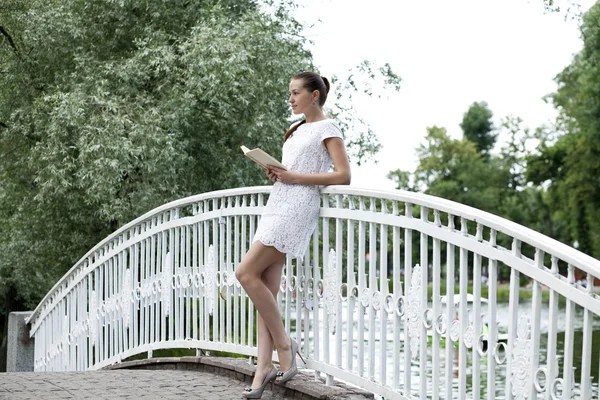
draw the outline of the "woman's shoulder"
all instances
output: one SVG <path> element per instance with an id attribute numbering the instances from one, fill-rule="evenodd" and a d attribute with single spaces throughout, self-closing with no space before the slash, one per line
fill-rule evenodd
<path id="1" fill-rule="evenodd" d="M 329 118 L 322 120 L 311 123 L 312 126 L 317 129 L 322 130 L 335 129 L 340 130 L 339 124 L 338 124 L 336 120 Z"/>

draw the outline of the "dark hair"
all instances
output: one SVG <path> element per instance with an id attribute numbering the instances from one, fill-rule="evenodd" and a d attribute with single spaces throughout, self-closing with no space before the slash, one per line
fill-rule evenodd
<path id="1" fill-rule="evenodd" d="M 312 72 L 303 72 L 294 76 L 292 80 L 302 80 L 302 87 L 306 89 L 311 93 L 316 90 L 319 92 L 319 106 L 323 107 L 326 101 L 328 93 L 330 89 L 330 84 L 327 78 L 323 77 L 316 73 Z M 299 126 L 306 122 L 305 118 L 304 120 L 299 123 L 293 126 L 287 131 L 284 137 L 285 142 L 295 131 Z"/>

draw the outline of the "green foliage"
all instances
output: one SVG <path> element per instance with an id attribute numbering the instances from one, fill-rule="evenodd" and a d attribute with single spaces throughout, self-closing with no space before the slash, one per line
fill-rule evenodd
<path id="1" fill-rule="evenodd" d="M 0 11 L 0 69 L 0 179 L 0 292 L 7 293 L 9 286 L 16 289 L 21 302 L 32 308 L 75 261 L 113 230 L 154 207 L 177 198 L 211 190 L 265 183 L 266 179 L 239 154 L 239 145 L 260 146 L 272 154 L 280 154 L 282 136 L 288 126 L 287 86 L 291 75 L 300 70 L 311 69 L 311 54 L 305 50 L 299 27 L 284 6 L 265 13 L 255 2 L 187 1 L 161 2 L 57 0 L 43 1 L 7 0 Z"/>
<path id="2" fill-rule="evenodd" d="M 301 26 L 292 16 L 295 6 L 292 1 L 176 0 L 149 0 L 142 2 L 127 0 L 5 0 L 0 13 L 0 142 L 0 294 L 17 293 L 17 304 L 32 308 L 55 283 L 88 250 L 119 227 L 155 207 L 181 197 L 214 190 L 269 183 L 263 173 L 242 156 L 238 146 L 260 147 L 276 156 L 280 155 L 283 135 L 289 126 L 288 86 L 290 77 L 301 71 L 314 69 Z M 352 103 L 340 102 L 364 90 L 351 79 L 347 78 L 332 84 L 337 97 L 327 103 L 334 118 L 339 118 L 351 156 L 359 163 L 380 149 L 374 133 L 364 121 L 356 118 Z M 381 86 L 398 90 L 400 79 L 387 64 L 380 68 L 363 61 L 355 73 L 383 80 Z"/>
<path id="3" fill-rule="evenodd" d="M 547 195 L 555 216 L 560 218 L 563 228 L 559 233 L 560 239 L 570 244 L 577 243 L 580 250 L 595 257 L 600 258 L 600 65 L 600 4 L 595 4 L 583 17 L 581 31 L 584 44 L 582 51 L 575 56 L 572 63 L 555 78 L 560 88 L 549 97 L 559 112 L 556 129 L 540 135 L 540 143 L 535 153 L 528 157 L 527 179 L 536 184 L 544 183 L 547 188 Z"/>
<path id="4" fill-rule="evenodd" d="M 463 119 L 460 125 L 463 131 L 464 138 L 474 143 L 477 149 L 477 151 L 487 158 L 497 139 L 497 135 L 494 131 L 492 120 L 493 115 L 486 102 L 474 102 L 469 108 L 467 112 L 463 115 Z"/>

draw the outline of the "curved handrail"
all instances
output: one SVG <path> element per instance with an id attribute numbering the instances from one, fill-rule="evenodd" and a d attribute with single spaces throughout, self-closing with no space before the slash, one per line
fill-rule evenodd
<path id="1" fill-rule="evenodd" d="M 82 263 L 100 249 L 122 234 L 139 224 L 150 219 L 155 216 L 169 210 L 209 199 L 231 196 L 264 193 L 270 193 L 270 186 L 258 186 L 254 187 L 228 189 L 199 194 L 176 200 L 170 202 L 155 208 L 139 217 L 124 225 L 108 236 L 92 248 L 74 264 L 50 290 L 35 308 L 31 315 L 27 318 L 27 322 L 35 320 L 39 314 L 44 303 L 51 298 L 53 294 L 77 269 Z"/>
<path id="2" fill-rule="evenodd" d="M 529 228 L 493 214 L 463 204 L 426 194 L 401 190 L 379 190 L 354 188 L 350 186 L 329 186 L 322 190 L 322 193 L 333 194 L 370 196 L 389 199 L 424 206 L 451 214 L 457 217 L 463 217 L 491 228 L 550 253 L 582 270 L 595 276 L 600 276 L 600 261 L 572 247 Z"/>
<path id="3" fill-rule="evenodd" d="M 600 276 L 600 261 L 585 254 L 565 244 L 531 229 L 490 213 L 456 202 L 421 193 L 399 190 L 379 190 L 359 188 L 341 185 L 336 185 L 323 188 L 320 193 L 327 194 L 355 195 L 382 198 L 404 202 L 440 210 L 458 217 L 464 217 L 468 219 L 485 225 L 554 255 L 584 271 L 598 277 Z M 44 297 L 29 317 L 28 321 L 35 320 L 39 314 L 42 306 L 53 294 L 86 259 L 117 237 L 142 222 L 171 209 L 199 202 L 204 200 L 229 196 L 256 194 L 260 193 L 269 194 L 272 186 L 256 186 L 254 187 L 228 189 L 195 195 L 180 199 L 161 205 L 126 224 L 108 236 L 87 252 L 52 288 Z"/>

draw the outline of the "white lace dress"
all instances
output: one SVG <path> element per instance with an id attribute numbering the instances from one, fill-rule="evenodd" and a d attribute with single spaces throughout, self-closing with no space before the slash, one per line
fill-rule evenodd
<path id="1" fill-rule="evenodd" d="M 281 252 L 296 257 L 302 257 L 306 252 L 310 238 L 318 222 L 320 203 L 320 186 L 288 184 L 275 182 L 254 236 L 254 241 L 258 240 L 266 246 L 273 246 Z M 333 163 L 323 141 L 328 138 L 337 137 L 342 138 L 341 131 L 334 121 L 328 119 L 315 122 L 302 124 L 284 144 L 283 149 L 282 163 L 290 171 L 315 174 L 328 172 Z"/>

